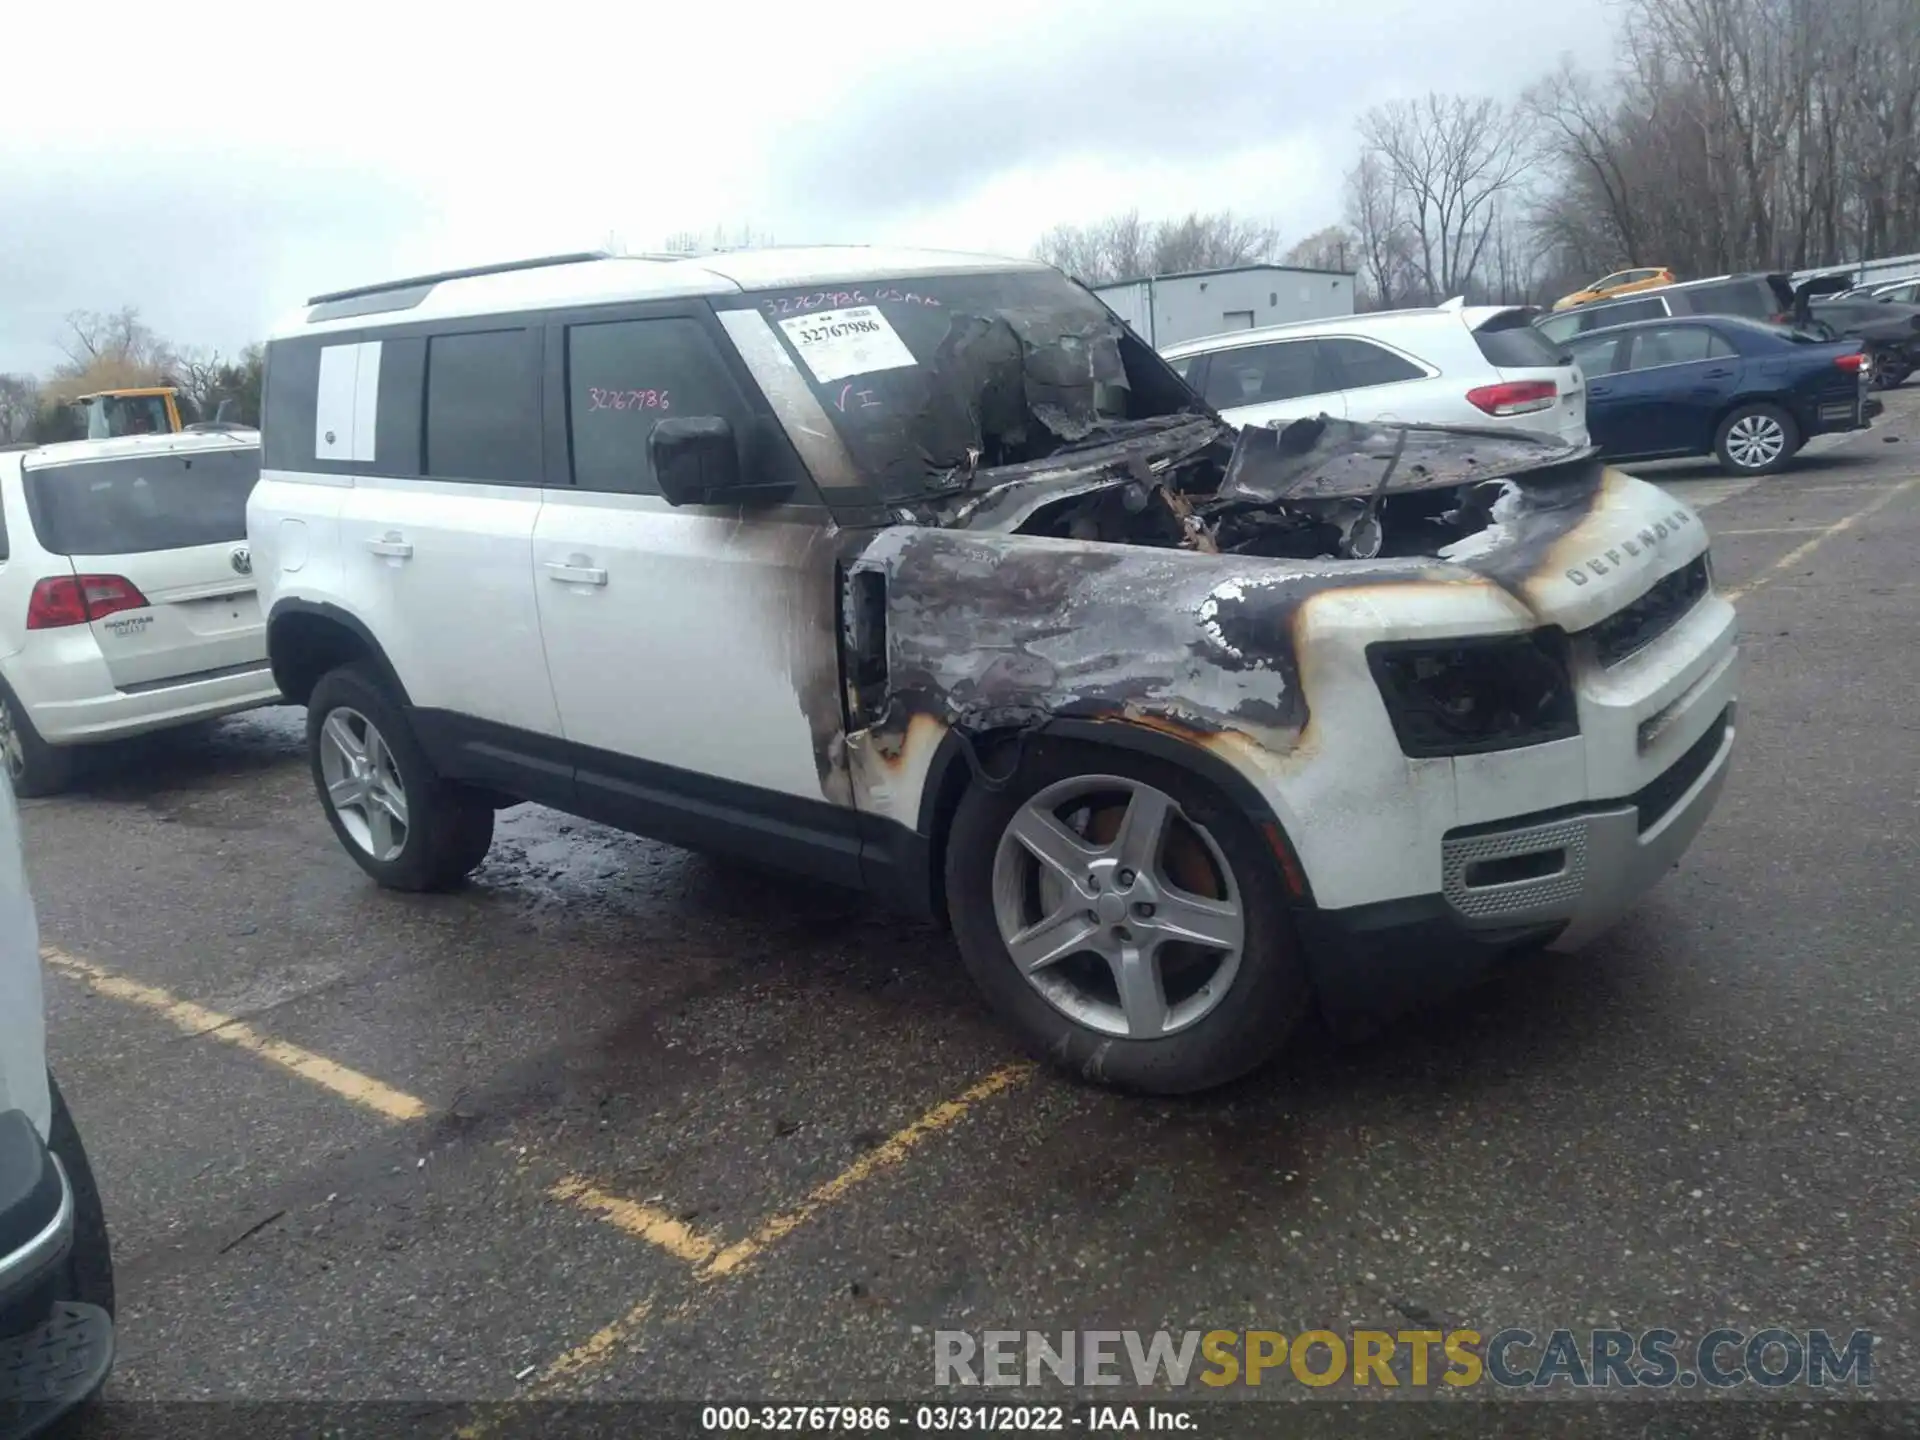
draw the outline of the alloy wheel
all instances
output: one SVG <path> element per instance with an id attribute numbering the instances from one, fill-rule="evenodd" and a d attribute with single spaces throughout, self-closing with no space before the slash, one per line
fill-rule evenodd
<path id="1" fill-rule="evenodd" d="M 1741 416 L 1729 428 L 1726 440 L 1727 451 L 1736 464 L 1745 469 L 1758 469 L 1771 464 L 1780 458 L 1786 447 L 1786 434 L 1779 421 L 1771 415 L 1754 413 Z"/>
<path id="2" fill-rule="evenodd" d="M 1089 1029 L 1116 1037 L 1153 1040 L 1186 1029 L 1213 1011 L 1226 996 L 1241 962 L 1247 923 L 1232 870 L 1216 842 L 1169 794 L 1142 782 L 1117 776 L 1086 775 L 1059 782 L 1039 792 L 1016 812 L 995 849 L 992 901 L 1001 938 L 1020 973 L 1056 1010 Z"/>
<path id="3" fill-rule="evenodd" d="M 408 809 L 404 783 L 391 751 L 375 725 L 362 713 L 342 705 L 328 714 L 319 732 L 320 761 L 327 801 L 354 843 L 377 861 L 392 861 L 404 850 L 408 834 Z"/>

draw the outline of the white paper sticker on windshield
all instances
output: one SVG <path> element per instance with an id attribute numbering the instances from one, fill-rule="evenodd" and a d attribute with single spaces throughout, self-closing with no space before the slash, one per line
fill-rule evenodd
<path id="1" fill-rule="evenodd" d="M 818 383 L 826 383 L 856 375 L 916 365 L 916 360 L 879 309 L 872 305 L 817 312 L 777 322 Z"/>

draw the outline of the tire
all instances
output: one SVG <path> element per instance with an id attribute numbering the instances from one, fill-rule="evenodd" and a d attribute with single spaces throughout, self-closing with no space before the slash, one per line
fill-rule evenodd
<path id="1" fill-rule="evenodd" d="M 77 756 L 73 749 L 50 745 L 42 738 L 26 710 L 8 686 L 0 685 L 0 754 L 4 759 L 16 795 L 24 799 L 58 794 L 70 785 L 77 769 Z"/>
<path id="2" fill-rule="evenodd" d="M 948 837 L 945 872 L 949 917 L 965 966 L 976 985 L 1036 1055 L 1081 1078 L 1136 1092 L 1171 1095 L 1207 1090 L 1250 1072 L 1282 1048 L 1307 1009 L 1311 986 L 1282 892 L 1282 875 L 1258 827 L 1211 786 L 1176 765 L 1130 752 L 1077 743 L 1040 740 L 1031 745 L 1014 776 L 999 790 L 975 783 L 959 803 Z M 1017 822 L 1022 835 L 1062 813 L 1080 824 L 1075 844 L 1105 848 L 1074 850 L 1071 858 L 1088 872 L 1069 882 L 1008 829 Z M 1238 952 L 1168 942 L 1164 926 L 1190 916 L 1222 938 L 1235 927 L 1220 916 L 1238 912 Z M 1164 802 L 1167 821 L 1148 876 L 1125 866 L 1147 852 L 1128 838 L 1136 814 L 1150 816 Z M 1030 980 L 1009 949 L 1009 933 L 1031 955 L 1051 949 L 1058 959 L 1040 959 Z M 1121 975 L 1133 975 L 1137 1007 L 1120 1001 Z M 1108 953 L 1075 948 L 1081 933 Z M 1043 913 L 1061 927 L 1029 923 Z"/>
<path id="3" fill-rule="evenodd" d="M 1873 388 L 1879 390 L 1889 390 L 1899 388 L 1910 375 L 1911 369 L 1898 350 L 1887 349 L 1873 352 Z"/>
<path id="4" fill-rule="evenodd" d="M 356 663 L 329 671 L 315 686 L 308 700 L 307 732 L 310 766 L 322 807 L 341 844 L 364 871 L 383 887 L 411 892 L 453 889 L 483 860 L 492 842 L 494 811 L 483 794 L 436 776 L 402 709 L 372 670 Z"/>
<path id="5" fill-rule="evenodd" d="M 115 1286 L 111 1247 L 101 1197 L 82 1142 L 59 1088 L 49 1074 L 52 1108 L 48 1145 L 64 1170 L 74 1199 L 74 1236 L 58 1298 L 98 1306 L 111 1317 L 115 1310 Z"/>
<path id="6" fill-rule="evenodd" d="M 1775 472 L 1785 465 L 1797 451 L 1801 443 L 1797 425 L 1789 413 L 1777 406 L 1762 402 L 1748 402 L 1737 407 L 1724 418 L 1716 434 L 1714 453 L 1724 473 L 1739 476 L 1763 475 Z"/>

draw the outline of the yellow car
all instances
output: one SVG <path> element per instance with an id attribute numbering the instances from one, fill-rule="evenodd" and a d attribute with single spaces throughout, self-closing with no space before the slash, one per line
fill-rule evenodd
<path id="1" fill-rule="evenodd" d="M 1608 298 L 1622 294 L 1676 283 L 1676 278 L 1671 270 L 1661 267 L 1625 270 L 1607 276 L 1584 289 L 1572 293 L 1558 300 L 1552 308 L 1557 311 L 1604 298 Z"/>

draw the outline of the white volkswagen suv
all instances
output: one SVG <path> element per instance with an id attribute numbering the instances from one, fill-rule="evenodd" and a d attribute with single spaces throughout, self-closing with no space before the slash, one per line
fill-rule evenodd
<path id="1" fill-rule="evenodd" d="M 1319 415 L 1364 422 L 1447 424 L 1547 432 L 1573 443 L 1587 442 L 1585 378 L 1571 356 L 1531 324 L 1532 310 L 1514 307 L 1468 307 L 1452 302 L 1442 306 L 1337 317 L 1209 336 L 1166 347 L 1166 358 L 1229 422 L 1268 425 Z"/>
<path id="2" fill-rule="evenodd" d="M 0 747 L 16 792 L 27 797 L 54 793 L 70 780 L 78 747 L 264 704 L 277 700 L 245 535 L 245 503 L 259 475 L 259 438 L 252 430 L 211 430 L 64 443 L 0 453 Z"/>
<path id="3" fill-rule="evenodd" d="M 787 868 L 950 921 L 969 972 L 1034 1050 L 1084 1075 L 1148 1091 L 1193 1091 L 1246 1071 L 1279 1047 L 1311 999 L 1334 1012 L 1457 983 L 1516 947 L 1583 944 L 1631 907 L 1683 851 L 1715 803 L 1734 743 L 1735 613 L 1713 590 L 1702 523 L 1685 504 L 1551 435 L 1308 419 L 1282 428 L 1230 426 L 1090 294 L 1047 266 L 988 257 L 853 247 L 742 252 L 696 259 L 565 257 L 319 295 L 277 330 L 267 349 L 263 473 L 247 521 L 279 688 L 305 705 L 319 801 L 347 853 L 382 885 L 450 887 L 483 860 L 498 807 L 530 800 L 662 839 Z"/>

